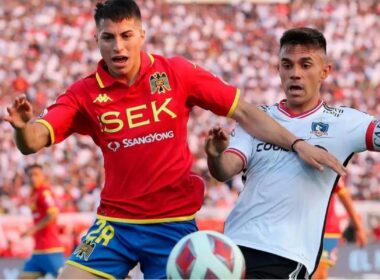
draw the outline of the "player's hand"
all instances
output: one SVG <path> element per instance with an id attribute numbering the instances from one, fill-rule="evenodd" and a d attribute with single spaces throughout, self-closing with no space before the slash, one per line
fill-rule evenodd
<path id="1" fill-rule="evenodd" d="M 360 227 L 356 229 L 355 234 L 356 239 L 356 243 L 359 247 L 363 247 L 367 245 L 368 241 L 366 232 L 364 228 Z"/>
<path id="2" fill-rule="evenodd" d="M 213 157 L 217 157 L 228 147 L 229 141 L 229 136 L 222 128 L 218 127 L 213 127 L 215 128 L 210 129 L 206 140 L 205 149 L 207 155 Z"/>
<path id="3" fill-rule="evenodd" d="M 16 97 L 13 103 L 10 107 L 7 107 L 8 114 L 9 115 L 4 117 L 4 120 L 8 121 L 14 128 L 23 128 L 29 120 L 31 120 L 33 116 L 33 110 L 31 104 L 26 98 L 27 97 L 23 94 L 17 97 Z"/>
<path id="4" fill-rule="evenodd" d="M 314 146 L 309 144 L 305 141 L 300 141 L 295 144 L 294 148 L 300 158 L 313 167 L 320 171 L 324 171 L 324 166 L 330 167 L 332 169 L 338 174 L 342 176 L 345 176 L 347 172 L 345 167 L 331 154 L 325 150 Z"/>

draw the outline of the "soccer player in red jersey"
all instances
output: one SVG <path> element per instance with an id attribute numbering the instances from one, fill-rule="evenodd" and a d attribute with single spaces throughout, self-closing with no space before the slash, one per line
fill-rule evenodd
<path id="1" fill-rule="evenodd" d="M 324 165 L 332 168 L 341 175 L 345 173 L 344 167 L 331 155 L 304 142 L 295 142 L 296 138 L 264 113 L 241 99 L 239 89 L 226 83 L 200 67 L 180 57 L 168 58 L 141 51 L 146 32 L 142 29 L 140 9 L 133 0 L 110 0 L 98 4 L 95 11 L 96 33 L 95 38 L 102 57 L 95 72 L 71 85 L 47 110 L 46 114 L 36 121 L 32 121 L 32 107 L 25 97 L 18 97 L 8 109 L 9 116 L 5 118 L 15 129 L 17 147 L 25 154 L 33 153 L 43 148 L 60 142 L 74 133 L 89 135 L 103 152 L 106 177 L 96 221 L 73 254 L 63 271 L 62 278 L 89 278 L 98 276 L 108 278 L 123 278 L 139 262 L 145 278 L 166 278 L 165 267 L 170 251 L 183 236 L 197 230 L 194 220 L 195 214 L 202 204 L 203 194 L 203 180 L 191 172 L 192 158 L 187 143 L 187 121 L 192 107 L 198 106 L 219 115 L 234 118 L 252 135 L 288 149 L 293 146 L 299 157 L 321 171 Z"/>
<path id="2" fill-rule="evenodd" d="M 336 264 L 337 258 L 337 247 L 341 236 L 341 232 L 338 221 L 338 217 L 335 210 L 335 202 L 337 196 L 348 213 L 348 214 L 353 224 L 355 231 L 355 237 L 358 246 L 362 247 L 367 244 L 367 235 L 359 216 L 355 209 L 350 193 L 345 184 L 344 180 L 340 179 L 334 190 L 333 195 L 330 200 L 325 223 L 325 230 L 323 242 L 323 249 L 321 258 L 317 268 L 313 275 L 313 279 L 327 279 L 329 274 L 329 269 Z"/>
<path id="3" fill-rule="evenodd" d="M 63 253 L 64 249 L 59 239 L 59 232 L 56 220 L 59 211 L 53 194 L 48 184 L 46 184 L 46 179 L 41 166 L 42 165 L 34 164 L 27 167 L 26 171 L 32 187 L 31 202 L 31 207 L 34 221 L 34 225 L 25 232 L 24 232 L 22 236 L 33 236 L 35 241 L 33 254 L 29 260 L 25 263 L 23 270 L 19 276 L 20 279 L 35 279 L 45 275 L 50 274 L 57 278 L 60 269 L 64 264 L 64 257 Z"/>

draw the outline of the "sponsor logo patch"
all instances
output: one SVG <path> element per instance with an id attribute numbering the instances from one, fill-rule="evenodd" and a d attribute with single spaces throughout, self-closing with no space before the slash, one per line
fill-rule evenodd
<path id="1" fill-rule="evenodd" d="M 133 138 L 126 138 L 121 140 L 121 142 L 113 141 L 108 143 L 107 147 L 114 152 L 115 152 L 121 148 L 129 148 L 135 146 L 149 144 L 151 143 L 165 141 L 165 140 L 174 138 L 174 132 L 172 130 L 168 131 L 159 133 L 151 133 L 147 135 Z"/>

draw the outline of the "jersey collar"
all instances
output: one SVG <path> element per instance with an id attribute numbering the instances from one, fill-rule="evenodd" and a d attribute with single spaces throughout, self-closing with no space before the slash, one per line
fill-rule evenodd
<path id="1" fill-rule="evenodd" d="M 312 114 L 320 109 L 324 103 L 324 101 L 320 99 L 317 105 L 313 108 L 307 111 L 300 113 L 296 113 L 290 110 L 286 105 L 286 99 L 282 99 L 278 105 L 277 105 L 280 112 L 291 118 L 303 118 L 308 116 Z"/>
<path id="2" fill-rule="evenodd" d="M 117 81 L 111 74 L 107 71 L 105 63 L 103 59 L 101 59 L 98 63 L 97 70 L 95 74 L 96 80 L 100 88 L 105 88 L 110 86 Z M 153 65 L 154 61 L 154 56 L 149 53 L 142 52 L 140 53 L 141 61 L 141 68 L 137 77 L 136 81 L 139 80 L 142 75 L 144 75 L 147 70 Z"/>

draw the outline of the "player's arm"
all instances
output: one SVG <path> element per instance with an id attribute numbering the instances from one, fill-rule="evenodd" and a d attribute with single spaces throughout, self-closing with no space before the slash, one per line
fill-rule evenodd
<path id="1" fill-rule="evenodd" d="M 304 141 L 299 141 L 294 144 L 297 138 L 291 133 L 258 108 L 240 99 L 236 108 L 231 117 L 236 120 L 248 133 L 261 140 L 266 142 L 271 143 L 289 150 L 293 148 L 297 153 L 300 158 L 318 170 L 323 171 L 325 165 L 331 168 L 340 175 L 345 175 L 346 171 L 343 165 L 333 156 L 327 152 L 311 145 Z"/>
<path id="2" fill-rule="evenodd" d="M 211 129 L 206 140 L 205 150 L 207 155 L 207 159 L 208 165 L 211 175 L 215 178 L 220 181 L 225 181 L 229 179 L 233 176 L 239 173 L 243 168 L 243 162 L 240 157 L 232 153 L 224 153 L 225 149 L 228 147 L 229 141 L 229 137 L 225 131 L 218 127 Z"/>
<path id="3" fill-rule="evenodd" d="M 380 152 L 380 120 L 375 120 L 371 122 L 367 130 L 366 135 L 367 136 L 369 136 L 366 139 L 367 149 L 371 151 L 373 151 Z"/>
<path id="4" fill-rule="evenodd" d="M 366 245 L 368 241 L 366 232 L 363 226 L 360 218 L 355 208 L 353 203 L 352 198 L 347 188 L 343 188 L 342 190 L 338 192 L 338 196 L 353 223 L 354 229 L 355 229 L 356 237 L 357 244 L 362 247 Z"/>
<path id="5" fill-rule="evenodd" d="M 57 219 L 58 213 L 58 209 L 55 207 L 51 207 L 46 214 L 43 219 L 42 219 L 36 224 L 32 226 L 32 227 L 22 234 L 22 237 L 29 236 L 30 236 L 46 227 L 48 225 Z"/>
<path id="6" fill-rule="evenodd" d="M 34 153 L 38 151 L 49 144 L 50 138 L 49 132 L 47 128 L 43 125 L 39 123 L 36 123 L 31 120 L 33 116 L 33 110 L 31 105 L 29 101 L 27 101 L 25 95 L 21 95 L 16 98 L 11 106 L 7 108 L 8 115 L 3 118 L 10 123 L 15 130 L 15 134 L 16 144 L 19 150 L 24 154 L 29 154 Z"/>

